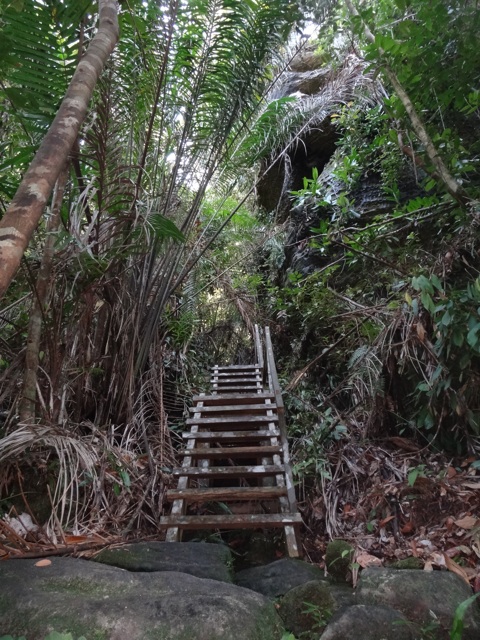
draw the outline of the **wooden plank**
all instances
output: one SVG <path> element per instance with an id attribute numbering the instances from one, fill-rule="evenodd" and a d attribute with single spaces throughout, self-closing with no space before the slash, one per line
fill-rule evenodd
<path id="1" fill-rule="evenodd" d="M 230 371 L 218 372 L 212 373 L 212 376 L 218 378 L 219 380 L 230 377 L 234 377 L 235 379 L 238 377 L 246 377 L 261 376 L 260 370 L 253 370 L 251 372 L 245 371 Z"/>
<path id="2" fill-rule="evenodd" d="M 261 500 L 276 499 L 287 494 L 285 487 L 272 486 L 274 487 L 242 487 L 228 488 L 222 487 L 187 489 L 183 490 L 173 489 L 167 491 L 166 496 L 167 500 L 171 501 L 177 499 L 181 499 L 190 502 L 202 502 L 221 501 L 225 502 L 251 500 Z"/>
<path id="3" fill-rule="evenodd" d="M 282 455 L 282 447 L 279 445 L 275 446 L 267 445 L 263 446 L 224 447 L 205 449 L 193 449 L 181 452 L 179 455 L 188 455 L 193 458 L 202 457 L 207 457 L 211 459 L 221 459 L 247 457 L 255 458 L 256 457 L 266 455 L 264 456 Z"/>
<path id="4" fill-rule="evenodd" d="M 293 476 L 290 464 L 286 423 L 285 416 L 284 405 L 276 368 L 270 331 L 269 327 L 265 327 L 265 339 L 266 355 L 270 390 L 274 392 L 278 412 L 279 420 L 278 426 L 281 433 L 281 442 L 284 450 L 285 478 L 285 482 L 288 494 L 288 507 L 284 504 L 282 509 L 288 509 L 292 512 L 297 512 L 297 506 L 295 490 L 293 482 Z M 302 555 L 302 548 L 300 536 L 299 527 L 285 527 L 286 539 L 288 552 L 290 557 L 298 557 Z"/>
<path id="5" fill-rule="evenodd" d="M 259 364 L 252 364 L 248 365 L 236 365 L 218 366 L 212 367 L 212 370 L 224 371 L 233 370 L 250 370 L 259 368 Z"/>
<path id="6" fill-rule="evenodd" d="M 212 478 L 227 477 L 231 478 L 236 477 L 248 477 L 274 475 L 283 473 L 284 469 L 283 465 L 253 465 L 250 466 L 207 467 L 209 468 L 195 467 L 186 468 L 182 467 L 173 469 L 173 475 L 179 477 L 208 477 Z"/>
<path id="7" fill-rule="evenodd" d="M 193 402 L 204 402 L 206 406 L 211 406 L 216 404 L 228 402 L 243 403 L 248 403 L 252 401 L 257 402 L 261 400 L 274 399 L 274 394 L 269 392 L 264 392 L 260 393 L 254 393 L 250 394 L 236 393 L 217 395 L 207 395 L 203 396 L 199 395 L 193 396 Z"/>
<path id="8" fill-rule="evenodd" d="M 209 417 L 189 418 L 184 422 L 188 425 L 206 425 L 221 424 L 225 425 L 229 424 L 246 423 L 263 423 L 278 422 L 278 416 L 274 415 L 270 416 L 266 415 L 232 415 L 230 416 L 225 416 Z"/>
<path id="9" fill-rule="evenodd" d="M 200 529 L 238 529 L 261 528 L 275 528 L 302 524 L 301 516 L 297 513 L 291 514 L 254 514 L 248 515 L 242 514 L 191 516 L 183 516 L 177 517 L 165 516 L 160 519 L 160 528 L 176 526 L 182 529 L 187 529 L 191 530 Z"/>
<path id="10" fill-rule="evenodd" d="M 267 404 L 263 403 L 261 404 L 247 404 L 221 405 L 207 406 L 200 408 L 194 407 L 189 409 L 189 411 L 195 413 L 199 412 L 203 414 L 208 413 L 225 412 L 225 413 L 242 411 L 246 411 L 250 412 L 254 411 L 258 411 L 275 410 L 276 406 L 273 404 Z"/>
<path id="11" fill-rule="evenodd" d="M 190 432 L 184 432 L 181 436 L 185 439 L 195 438 L 200 441 L 207 441 L 211 440 L 218 441 L 235 441 L 239 440 L 243 441 L 252 440 L 256 441 L 264 439 L 268 439 L 273 436 L 279 436 L 280 432 L 277 430 L 273 432 L 268 430 L 257 430 L 255 431 L 242 431 L 210 432 L 200 432 L 193 434 Z"/>
<path id="12" fill-rule="evenodd" d="M 245 391 L 243 392 L 255 391 L 253 390 L 260 388 L 254 385 L 244 385 L 242 386 L 231 386 L 219 387 L 216 392 L 233 391 L 240 392 Z"/>
<path id="13" fill-rule="evenodd" d="M 227 385 L 232 383 L 236 385 L 246 383 L 255 383 L 261 379 L 260 375 L 256 376 L 252 376 L 250 377 L 246 377 L 232 378 L 230 377 L 221 379 L 219 378 L 215 378 L 214 382 L 218 384 Z"/>

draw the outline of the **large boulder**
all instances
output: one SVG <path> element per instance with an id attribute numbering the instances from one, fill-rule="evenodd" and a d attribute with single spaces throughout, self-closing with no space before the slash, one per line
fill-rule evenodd
<path id="1" fill-rule="evenodd" d="M 472 595 L 471 589 L 461 578 L 453 573 L 440 571 L 430 572 L 415 570 L 400 570 L 385 568 L 368 568 L 361 573 L 357 591 L 358 603 L 390 606 L 401 612 L 419 628 L 435 623 L 438 627 L 436 631 L 436 639 L 449 639 L 451 626 L 457 607 Z M 476 601 L 467 610 L 464 620 L 463 640 L 478 640 L 480 636 L 480 609 Z"/>
<path id="2" fill-rule="evenodd" d="M 328 583 L 324 581 L 312 581 L 296 587 L 287 592 L 280 602 L 278 611 L 285 624 L 286 628 L 297 636 L 304 637 L 300 634 L 319 634 L 325 627 L 335 611 L 345 604 L 345 600 L 341 598 L 337 600 Z"/>
<path id="3" fill-rule="evenodd" d="M 264 595 L 271 598 L 275 598 L 283 595 L 293 588 L 310 581 L 315 580 L 326 580 L 322 571 L 318 568 L 302 561 L 288 558 L 284 558 L 267 565 L 255 567 L 238 572 L 235 577 L 236 584 Z"/>
<path id="4" fill-rule="evenodd" d="M 234 585 L 171 571 L 135 573 L 114 567 L 78 559 L 54 557 L 48 566 L 38 566 L 35 560 L 11 560 L 0 563 L 0 631 L 15 637 L 23 635 L 29 640 L 42 639 L 51 631 L 70 633 L 75 639 L 82 635 L 89 639 L 104 640 L 144 640 L 148 638 L 159 640 L 277 640 L 282 637 L 283 626 L 272 603 L 261 595 Z"/>
<path id="5" fill-rule="evenodd" d="M 320 636 L 321 640 L 412 640 L 416 637 L 412 630 L 412 626 L 402 614 L 389 607 L 360 605 L 355 605 L 340 611 L 332 617 L 323 634 Z"/>
<path id="6" fill-rule="evenodd" d="M 94 558 L 97 562 L 137 572 L 174 571 L 189 574 L 200 578 L 204 578 L 226 582 L 232 582 L 232 575 L 231 571 L 232 561 L 231 553 L 228 547 L 219 544 L 197 543 L 191 543 L 142 542 L 127 545 L 123 547 L 103 550 Z"/>

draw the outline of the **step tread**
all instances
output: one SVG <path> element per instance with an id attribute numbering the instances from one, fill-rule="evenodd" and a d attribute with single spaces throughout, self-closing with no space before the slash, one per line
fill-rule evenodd
<path id="1" fill-rule="evenodd" d="M 211 369 L 212 371 L 216 370 L 220 371 L 237 370 L 243 370 L 260 369 L 261 367 L 257 364 L 251 364 L 249 365 L 221 365 L 223 366 L 214 365 Z"/>
<path id="2" fill-rule="evenodd" d="M 184 422 L 188 425 L 198 425 L 221 424 L 254 423 L 261 423 L 278 422 L 278 415 L 265 416 L 261 415 L 233 415 L 231 416 L 203 417 L 199 418 L 189 418 Z"/>
<path id="3" fill-rule="evenodd" d="M 183 489 L 174 489 L 166 491 L 166 497 L 169 502 L 178 499 L 194 502 L 229 501 L 260 500 L 273 499 L 287 495 L 287 487 L 275 486 L 273 487 L 241 487 L 227 488 L 223 487 Z"/>
<path id="4" fill-rule="evenodd" d="M 208 402 L 223 401 L 248 400 L 275 399 L 275 394 L 268 392 L 262 392 L 260 393 L 253 393 L 248 395 L 240 393 L 223 394 L 203 395 L 197 395 L 193 396 L 193 402 Z"/>
<path id="5" fill-rule="evenodd" d="M 172 472 L 174 476 L 179 477 L 185 476 L 186 477 L 240 477 L 272 475 L 280 475 L 284 473 L 285 469 L 284 465 L 246 465 L 244 466 L 212 467 L 182 467 L 174 468 Z"/>
<path id="6" fill-rule="evenodd" d="M 174 527 L 178 527 L 182 529 L 221 528 L 268 528 L 285 527 L 291 525 L 298 525 L 302 524 L 302 519 L 299 513 L 283 514 L 241 514 L 189 516 L 163 516 L 160 520 L 160 527 L 165 528 Z"/>
<path id="7" fill-rule="evenodd" d="M 181 435 L 184 439 L 213 440 L 219 441 L 224 440 L 253 440 L 267 439 L 273 437 L 280 437 L 280 431 L 277 429 L 273 430 L 239 431 L 200 432 L 185 432 Z"/>
<path id="8" fill-rule="evenodd" d="M 282 455 L 284 449 L 279 445 L 274 446 L 270 445 L 265 445 L 263 446 L 225 447 L 213 448 L 196 448 L 182 451 L 178 454 L 181 456 L 188 456 L 198 458 L 212 459 L 213 458 L 224 458 L 249 457 L 254 458 L 258 456 L 263 456 Z"/>
<path id="9" fill-rule="evenodd" d="M 225 412 L 248 411 L 254 411 L 261 410 L 259 411 L 274 410 L 278 409 L 274 403 L 269 404 L 263 403 L 261 404 L 249 404 L 241 405 L 243 404 L 225 405 L 218 405 L 199 407 L 192 407 L 188 410 L 193 413 L 205 412 L 206 413 Z"/>

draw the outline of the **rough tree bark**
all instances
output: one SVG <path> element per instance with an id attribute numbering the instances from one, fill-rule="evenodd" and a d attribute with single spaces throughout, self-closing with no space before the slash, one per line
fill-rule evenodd
<path id="1" fill-rule="evenodd" d="M 12 201 L 0 224 L 0 299 L 5 293 L 17 270 L 24 252 L 36 228 L 59 175 L 66 162 L 88 110 L 88 105 L 99 77 L 118 40 L 119 34 L 117 0 L 99 0 L 99 27 L 84 56 L 78 65 L 61 105 L 51 126 L 43 140 Z"/>
<path id="2" fill-rule="evenodd" d="M 467 205 L 469 199 L 467 195 L 459 183 L 451 174 L 435 146 L 421 119 L 417 112 L 413 103 L 403 87 L 394 71 L 385 63 L 382 68 L 409 116 L 414 132 L 422 144 L 440 179 L 443 183 L 445 188 L 452 197 L 463 206 Z M 369 42 L 374 43 L 376 38 L 364 21 L 362 21 L 365 37 Z M 352 16 L 359 18 L 360 14 L 351 0 L 345 0 L 348 9 Z M 379 47 L 379 52 L 383 57 L 384 51 Z"/>

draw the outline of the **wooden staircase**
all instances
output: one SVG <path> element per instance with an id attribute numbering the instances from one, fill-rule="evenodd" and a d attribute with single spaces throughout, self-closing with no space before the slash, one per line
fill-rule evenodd
<path id="1" fill-rule="evenodd" d="M 192 415 L 186 422 L 190 430 L 183 434 L 186 444 L 182 466 L 172 471 L 178 479 L 177 488 L 167 492 L 167 499 L 173 502 L 170 516 L 162 517 L 160 526 L 167 529 L 166 541 L 180 541 L 184 530 L 198 530 L 283 528 L 288 552 L 291 557 L 299 557 L 301 553 L 299 530 L 302 521 L 297 508 L 289 457 L 283 402 L 277 376 L 268 326 L 262 332 L 255 326 L 256 364 L 213 367 L 211 377 L 211 392 L 193 397 L 195 406 L 189 409 Z M 196 505 L 197 509 L 208 503 L 222 503 L 222 507 L 227 513 L 203 515 L 189 513 L 189 506 Z"/>

